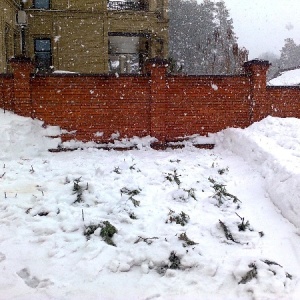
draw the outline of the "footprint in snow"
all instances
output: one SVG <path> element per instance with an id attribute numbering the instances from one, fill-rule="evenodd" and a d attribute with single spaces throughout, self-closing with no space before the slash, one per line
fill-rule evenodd
<path id="1" fill-rule="evenodd" d="M 0 262 L 4 261 L 6 258 L 5 254 L 1 252 L 0 253 Z"/>
<path id="2" fill-rule="evenodd" d="M 38 288 L 36 287 L 42 288 L 50 285 L 53 284 L 49 279 L 41 280 L 34 276 L 31 276 L 29 270 L 26 268 L 24 268 L 18 272 L 17 273 L 18 276 L 23 279 L 25 284 L 30 287 L 33 288 Z"/>

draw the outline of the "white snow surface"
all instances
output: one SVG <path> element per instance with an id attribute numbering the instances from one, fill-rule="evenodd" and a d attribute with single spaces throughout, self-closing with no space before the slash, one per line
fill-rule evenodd
<path id="1" fill-rule="evenodd" d="M 271 79 L 268 83 L 268 85 L 273 86 L 291 86 L 300 85 L 300 69 L 295 69 L 293 70 L 285 71 L 281 73 L 278 77 Z"/>
<path id="2" fill-rule="evenodd" d="M 155 151 L 141 141 L 139 149 L 121 152 L 88 148 L 71 152 L 51 153 L 45 150 L 52 148 L 60 141 L 46 138 L 58 134 L 59 128 L 42 128 L 42 122 L 0 111 L 0 129 L 1 133 L 0 156 L 0 299 L 56 299 L 171 299 L 300 299 L 300 277 L 299 197 L 300 121 L 296 119 L 268 118 L 245 129 L 227 129 L 215 135 L 216 147 L 212 150 L 197 149 L 188 143 L 184 149 Z M 106 244 L 103 235 L 107 224 L 113 225 L 117 230 Z"/>

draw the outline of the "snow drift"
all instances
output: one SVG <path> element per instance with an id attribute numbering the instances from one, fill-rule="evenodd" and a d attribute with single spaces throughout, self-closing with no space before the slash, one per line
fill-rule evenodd
<path id="1" fill-rule="evenodd" d="M 268 117 L 265 119 L 252 125 L 246 129 L 227 129 L 219 134 L 219 145 L 239 155 L 261 172 L 265 180 L 267 190 L 273 202 L 280 210 L 283 216 L 285 217 L 297 227 L 300 228 L 300 131 L 300 120 L 292 118 L 283 119 L 279 118 Z"/>
<path id="2" fill-rule="evenodd" d="M 56 136 L 60 135 L 60 131 L 59 127 L 53 126 L 43 127 L 43 122 L 38 120 L 34 120 L 30 118 L 25 118 L 14 114 L 8 111 L 4 111 L 0 108 L 0 132 L 1 136 L 0 151 L 0 160 L 14 159 L 15 157 L 38 156 L 48 151 L 49 148 L 56 148 L 61 140 L 58 138 L 51 138 L 48 136 Z"/>

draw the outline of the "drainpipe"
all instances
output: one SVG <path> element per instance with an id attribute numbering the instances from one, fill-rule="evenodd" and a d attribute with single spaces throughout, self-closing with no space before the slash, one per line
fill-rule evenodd
<path id="1" fill-rule="evenodd" d="M 26 35 L 27 17 L 26 13 L 24 10 L 24 4 L 25 3 L 21 2 L 20 10 L 17 13 L 17 25 L 21 26 L 20 27 L 21 33 L 21 52 L 23 57 L 27 56 L 26 55 Z"/>

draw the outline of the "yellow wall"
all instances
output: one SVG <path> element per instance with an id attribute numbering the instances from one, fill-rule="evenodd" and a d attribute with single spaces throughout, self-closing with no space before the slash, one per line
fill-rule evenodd
<path id="1" fill-rule="evenodd" d="M 149 11 L 111 11 L 106 8 L 107 0 L 51 0 L 51 10 L 45 10 L 33 9 L 32 4 L 32 0 L 29 0 L 25 3 L 24 7 L 28 17 L 28 25 L 26 28 L 26 55 L 34 60 L 34 38 L 50 38 L 52 47 L 52 62 L 55 70 L 62 70 L 89 73 L 100 73 L 108 71 L 108 35 L 113 32 L 130 33 L 144 33 L 150 35 L 149 57 L 153 57 L 158 55 L 166 58 L 168 54 L 168 29 L 167 8 L 167 0 L 149 0 Z M 14 33 L 18 35 L 18 44 L 20 39 L 20 28 L 15 23 L 15 15 L 18 8 L 15 7 L 12 0 L 0 0 L 0 7 L 5 9 L 0 9 L 0 72 L 8 72 L 6 64 L 6 54 L 4 32 L 5 24 L 9 29 L 9 44 L 7 52 L 9 56 L 20 54 L 20 45 L 14 46 Z M 162 51 L 160 51 L 162 41 L 164 46 Z M 14 53 L 14 48 L 17 48 L 17 53 Z"/>
<path id="2" fill-rule="evenodd" d="M 16 17 L 17 7 L 13 3 L 13 1 L 4 0 L 0 0 L 0 73 L 4 73 L 10 71 L 9 65 L 8 65 L 6 60 L 16 55 L 20 54 L 20 30 L 16 24 Z"/>

